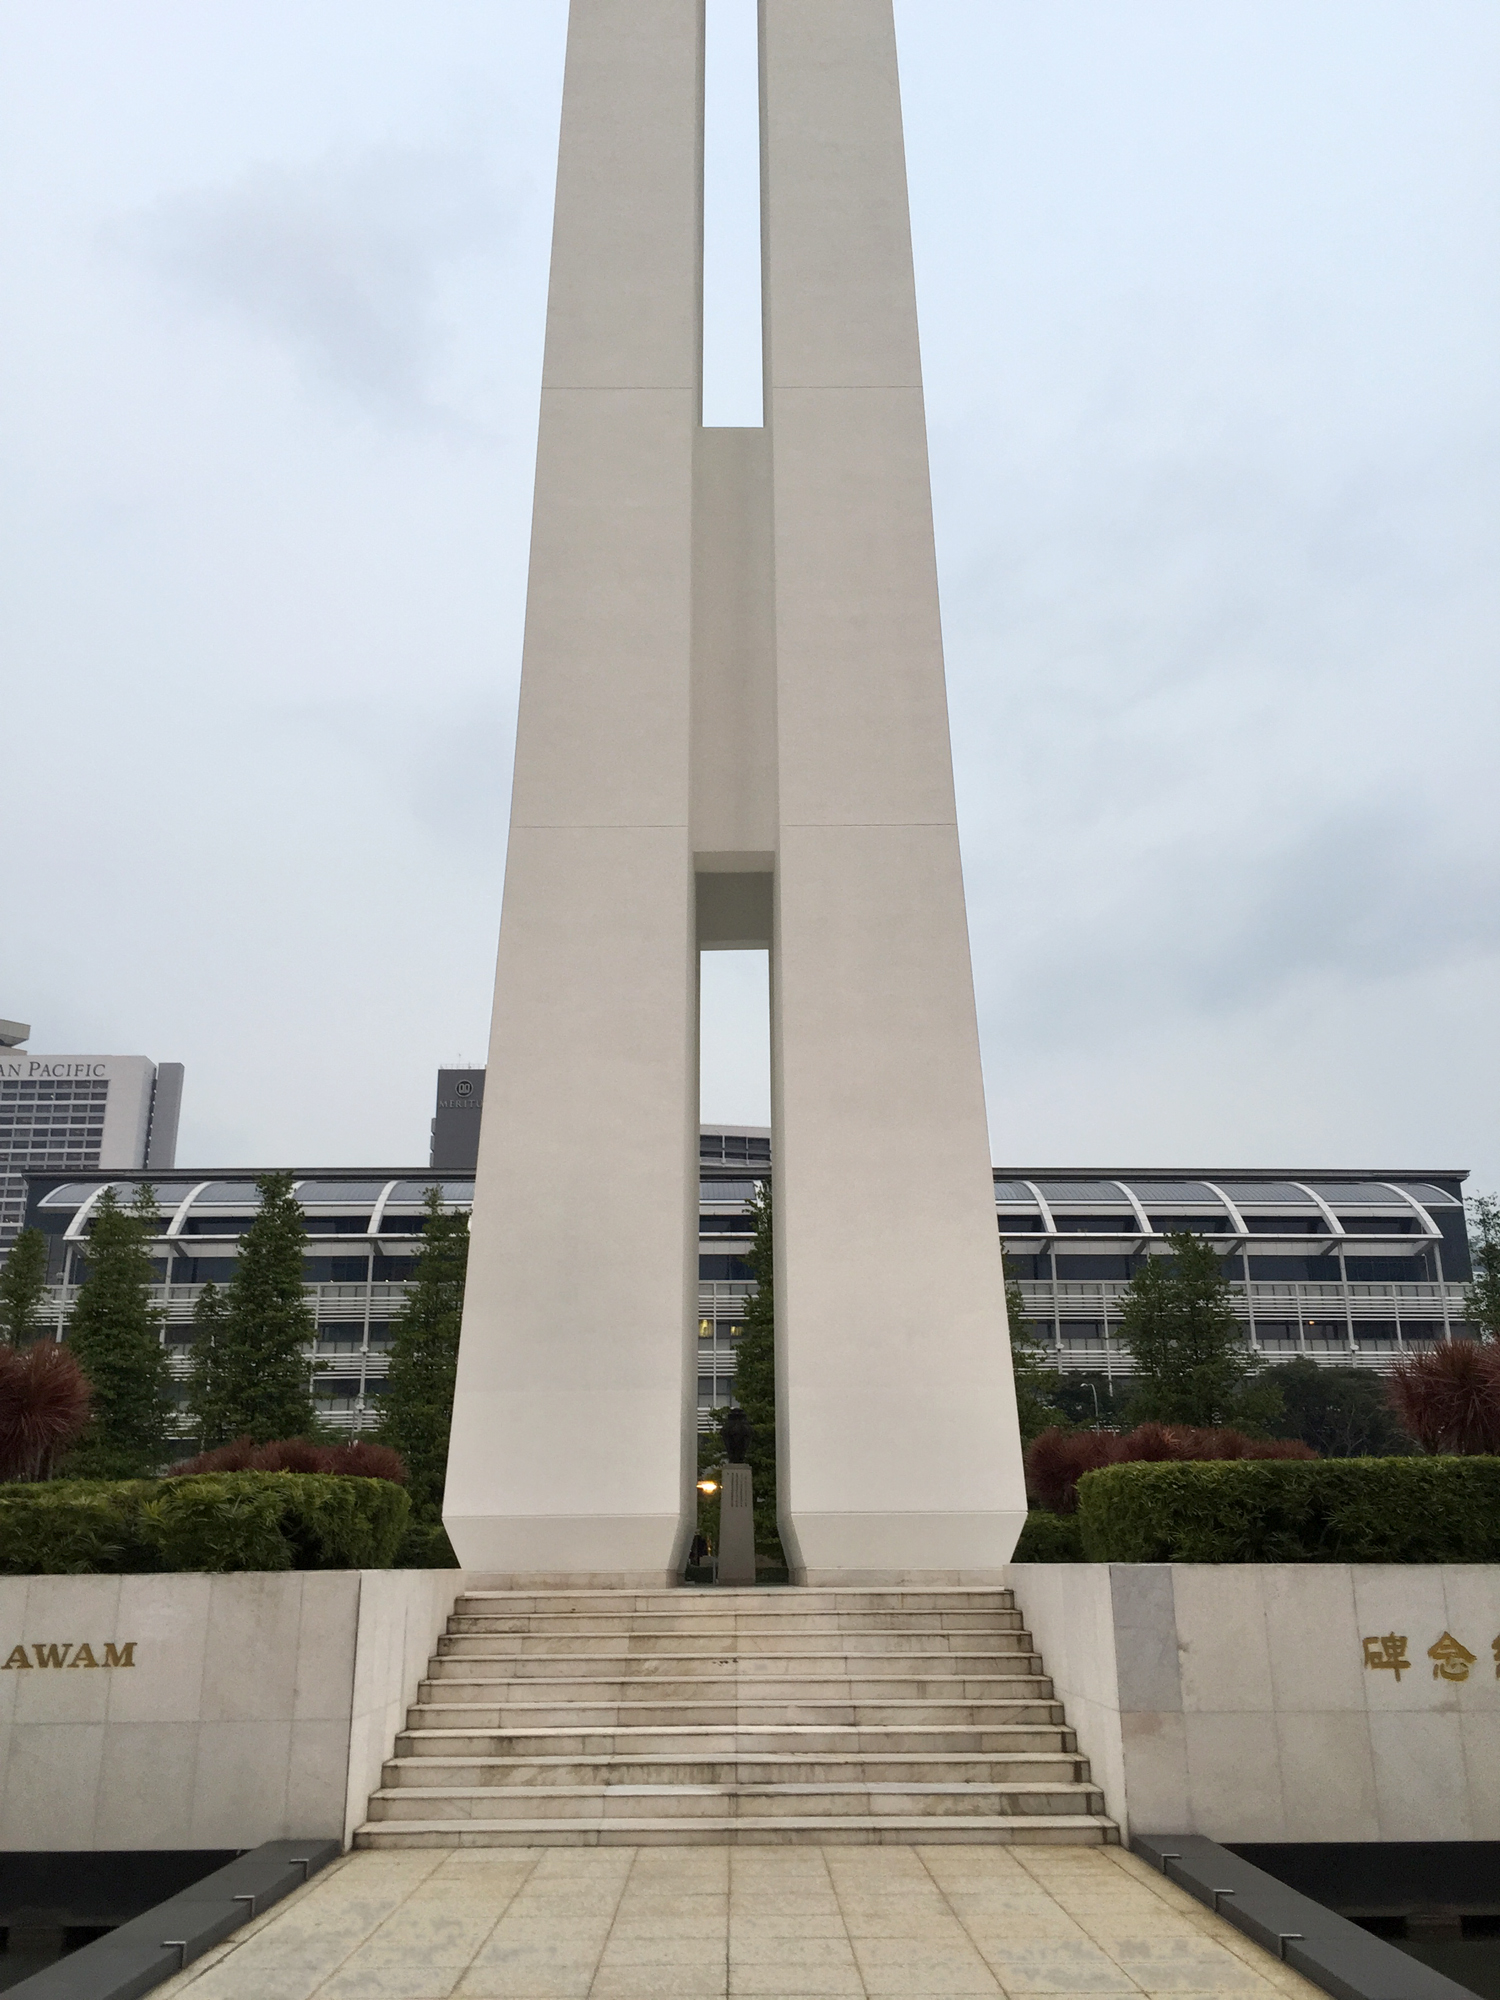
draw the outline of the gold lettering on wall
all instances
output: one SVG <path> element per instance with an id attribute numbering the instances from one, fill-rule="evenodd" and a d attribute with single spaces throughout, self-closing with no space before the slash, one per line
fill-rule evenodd
<path id="1" fill-rule="evenodd" d="M 102 1642 L 102 1661 L 89 1643 L 61 1642 L 32 1643 L 29 1657 L 27 1647 L 19 1643 L 13 1646 L 8 1657 L 0 1665 L 0 1670 L 63 1669 L 134 1668 L 136 1642 Z"/>
<path id="2" fill-rule="evenodd" d="M 1381 1636 L 1365 1636 L 1362 1641 L 1365 1667 L 1369 1669 L 1393 1671 L 1398 1684 L 1402 1671 L 1410 1671 L 1410 1661 L 1406 1656 L 1407 1636 L 1393 1633 Z"/>
<path id="3" fill-rule="evenodd" d="M 1452 1684 L 1461 1684 L 1469 1679 L 1471 1669 L 1478 1663 L 1477 1657 L 1461 1639 L 1445 1629 L 1427 1650 L 1428 1657 L 1433 1661 L 1432 1677 Z M 1362 1636 L 1363 1663 L 1367 1670 L 1390 1670 L 1398 1684 L 1403 1672 L 1411 1671 L 1411 1662 L 1407 1655 L 1408 1639 L 1406 1635 L 1390 1634 Z M 1500 1634 L 1490 1645 L 1496 1661 L 1496 1677 L 1500 1679 Z"/>
<path id="4" fill-rule="evenodd" d="M 1435 1662 L 1432 1677 L 1461 1682 L 1467 1680 L 1470 1667 L 1476 1663 L 1476 1656 L 1451 1634 L 1445 1630 L 1435 1644 L 1428 1649 L 1428 1656 Z"/>

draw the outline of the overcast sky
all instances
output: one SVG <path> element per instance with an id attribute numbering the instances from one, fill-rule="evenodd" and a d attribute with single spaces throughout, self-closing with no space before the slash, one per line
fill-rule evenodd
<path id="1" fill-rule="evenodd" d="M 995 1157 L 1008 1165 L 1473 1167 L 1477 1187 L 1500 1186 L 1500 905 L 1496 898 L 1500 459 L 1500 10 L 1471 0 L 897 0 L 962 835 Z M 185 1164 L 395 1164 L 425 1160 L 435 1067 L 484 1055 L 504 853 L 565 15 L 564 0 L 3 0 L 0 9 L 0 813 L 0 1013 L 34 1022 L 34 1049 L 142 1052 L 187 1063 L 180 1157 Z M 704 1114 L 749 1123 L 767 1116 L 753 967 L 715 965 Z"/>

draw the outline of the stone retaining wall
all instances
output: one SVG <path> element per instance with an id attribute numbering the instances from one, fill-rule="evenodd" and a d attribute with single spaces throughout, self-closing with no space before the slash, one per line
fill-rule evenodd
<path id="1" fill-rule="evenodd" d="M 231 1848 L 302 1835 L 345 1840 L 358 1822 L 464 1577 L 458 1570 L 0 1578 L 0 1851 Z"/>
<path id="2" fill-rule="evenodd" d="M 1194 1565 L 1014 1565 L 1007 1576 L 1113 1816 L 1125 1831 L 1197 1833 L 1218 1841 L 1500 1840 L 1500 1566 Z"/>

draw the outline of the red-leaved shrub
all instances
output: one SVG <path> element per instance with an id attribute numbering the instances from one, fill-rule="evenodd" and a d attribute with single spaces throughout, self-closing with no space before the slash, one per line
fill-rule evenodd
<path id="1" fill-rule="evenodd" d="M 1387 1382 L 1390 1401 L 1400 1422 L 1427 1452 L 1469 1455 L 1500 1453 L 1500 1344 L 1465 1340 L 1440 1342 L 1430 1352 L 1398 1362 Z"/>
<path id="2" fill-rule="evenodd" d="M 1252 1439 L 1229 1427 L 1193 1429 L 1149 1422 L 1124 1435 L 1103 1431 L 1048 1430 L 1035 1439 L 1026 1452 L 1026 1481 L 1029 1497 L 1036 1504 L 1055 1513 L 1068 1514 L 1076 1510 L 1078 1481 L 1089 1471 L 1120 1463 L 1238 1459 L 1314 1459 L 1318 1454 L 1301 1441 Z"/>
<path id="3" fill-rule="evenodd" d="M 43 1339 L 23 1348 L 0 1342 L 0 1482 L 28 1482 L 48 1479 L 58 1459 L 80 1438 L 90 1419 L 92 1388 L 68 1347 Z"/>
<path id="4" fill-rule="evenodd" d="M 384 1479 L 404 1486 L 408 1475 L 404 1461 L 394 1449 L 383 1444 L 361 1441 L 329 1445 L 298 1439 L 256 1443 L 247 1436 L 170 1467 L 170 1477 L 209 1473 L 251 1471 L 333 1474 Z"/>

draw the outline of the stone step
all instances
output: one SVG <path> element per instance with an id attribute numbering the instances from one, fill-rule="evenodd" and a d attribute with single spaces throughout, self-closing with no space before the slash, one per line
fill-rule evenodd
<path id="1" fill-rule="evenodd" d="M 434 1677 L 420 1683 L 419 1701 L 471 1700 L 504 1703 L 535 1701 L 601 1702 L 635 1700 L 721 1703 L 725 1701 L 813 1701 L 1050 1699 L 1052 1683 L 1038 1671 L 1041 1659 L 1033 1655 L 1016 1674 L 948 1675 L 927 1676 L 844 1674 L 740 1677 L 736 1675 L 602 1677 L 592 1675 L 540 1678 L 444 1672 L 442 1662 L 433 1663 Z"/>
<path id="2" fill-rule="evenodd" d="M 921 1727 L 948 1724 L 986 1725 L 1008 1721 L 1062 1722 L 1061 1706 L 1045 1699 L 943 1700 L 762 1700 L 729 1696 L 717 1701 L 646 1701 L 630 1700 L 464 1704 L 494 1728 L 567 1727 L 590 1729 L 642 1726 L 672 1727 L 682 1725 L 734 1727 L 742 1723 L 757 1724 Z M 453 1705 L 419 1704 L 424 1726 L 454 1726 L 437 1718 L 453 1714 Z"/>
<path id="3" fill-rule="evenodd" d="M 687 1592 L 677 1587 L 638 1591 L 605 1589 L 561 1589 L 554 1591 L 469 1590 L 457 1597 L 455 1611 L 601 1611 L 625 1616 L 636 1611 L 680 1612 L 720 1615 L 748 1610 L 764 1616 L 856 1608 L 903 1611 L 975 1607 L 989 1611 L 1014 1609 L 1014 1592 L 1008 1588 L 989 1586 L 954 1586 L 911 1589 L 850 1586 L 806 1588 L 716 1587 L 707 1592 Z"/>
<path id="4" fill-rule="evenodd" d="M 1037 1814 L 1052 1816 L 1103 1811 L 1102 1793 L 1088 1785 L 847 1784 L 828 1786 L 798 1783 L 764 1785 L 647 1785 L 381 1789 L 369 1799 L 370 1821 L 409 1820 L 601 1819 L 619 1817 L 696 1819 L 770 1815 L 783 1810 L 799 1817 L 909 1814 L 939 1817 Z"/>
<path id="5" fill-rule="evenodd" d="M 382 1789 L 428 1788 L 459 1789 L 546 1786 L 601 1786 L 642 1784 L 743 1786 L 800 1783 L 817 1785 L 882 1784 L 985 1784 L 998 1787 L 1034 1784 L 1081 1784 L 1089 1782 L 1088 1760 L 1070 1752 L 1032 1751 L 975 1756 L 910 1753 L 836 1755 L 758 1754 L 703 1758 L 627 1755 L 607 1757 L 534 1756 L 485 1758 L 418 1755 L 388 1759 L 382 1773 Z"/>
<path id="6" fill-rule="evenodd" d="M 858 1756 L 923 1753 L 982 1755 L 1015 1751 L 1076 1752 L 1076 1737 L 1061 1719 L 1061 1705 L 1051 1703 L 1058 1720 L 1047 1723 L 1001 1723 L 979 1728 L 950 1725 L 917 1729 L 750 1725 L 582 1730 L 577 1727 L 509 1730 L 477 1724 L 446 1726 L 433 1724 L 428 1711 L 412 1710 L 422 1720 L 397 1735 L 396 1756 L 523 1757 L 547 1756 L 610 1757 L 628 1754 L 681 1757 L 735 1757 L 767 1754 Z"/>
<path id="7" fill-rule="evenodd" d="M 634 1657 L 788 1657 L 823 1654 L 876 1657 L 912 1652 L 938 1654 L 1031 1650 L 1033 1641 L 1018 1619 L 1015 1626 L 1001 1630 L 851 1632 L 823 1631 L 774 1633 L 733 1631 L 658 1633 L 603 1626 L 581 1633 L 449 1630 L 452 1641 L 480 1642 L 489 1653 L 538 1658 L 624 1654 Z"/>
<path id="8" fill-rule="evenodd" d="M 686 1820 L 640 1818 L 497 1820 L 366 1821 L 355 1831 L 355 1846 L 367 1849 L 594 1845 L 923 1844 L 959 1843 L 1097 1845 L 1118 1842 L 1118 1829 L 1103 1815 L 1081 1814 L 1026 1814 L 981 1816 L 875 1815 L 694 1818 Z"/>
<path id="9" fill-rule="evenodd" d="M 521 1653 L 501 1649 L 494 1640 L 446 1643 L 432 1659 L 428 1676 L 438 1678 L 458 1670 L 494 1667 L 513 1677 L 543 1679 L 589 1674 L 644 1677 L 684 1675 L 731 1669 L 744 1677 L 773 1677 L 790 1674 L 900 1674 L 907 1675 L 1011 1673 L 1018 1670 L 1018 1664 L 1039 1658 L 1033 1644 L 1017 1644 L 991 1649 L 880 1651 L 741 1652 L 732 1648 L 698 1653 L 613 1651 Z"/>
<path id="10" fill-rule="evenodd" d="M 958 1587 L 927 1590 L 467 1592 L 458 1602 L 356 1838 L 360 1846 L 408 1846 L 919 1841 L 942 1840 L 1097 1842 L 1117 1837 L 1010 1591 Z"/>
<path id="11" fill-rule="evenodd" d="M 996 1632 L 1005 1628 L 998 1622 L 1005 1614 L 979 1610 L 958 1610 L 790 1613 L 769 1617 L 754 1613 L 685 1615 L 681 1612 L 641 1613 L 616 1618 L 594 1615 L 542 1612 L 487 1615 L 485 1630 L 565 1637 L 612 1636 L 627 1630 L 632 1636 L 761 1636 L 777 1638 L 798 1632 L 830 1636 L 859 1633 L 916 1632 Z"/>

